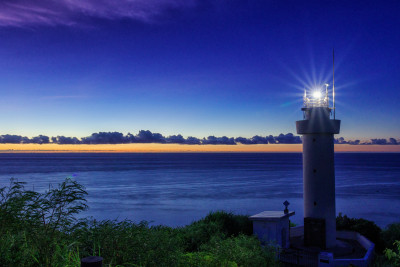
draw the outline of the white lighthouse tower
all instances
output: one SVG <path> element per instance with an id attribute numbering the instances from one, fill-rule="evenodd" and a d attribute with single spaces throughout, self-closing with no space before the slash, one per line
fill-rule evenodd
<path id="1" fill-rule="evenodd" d="M 297 133 L 303 135 L 303 187 L 304 209 L 304 244 L 307 246 L 316 246 L 324 249 L 334 247 L 336 243 L 336 219 L 335 196 L 334 144 L 334 134 L 338 134 L 340 130 L 340 120 L 335 120 L 335 115 L 331 118 L 333 108 L 329 108 L 328 83 L 325 88 L 320 88 L 312 89 L 310 98 L 305 91 L 304 97 L 303 118 L 304 119 L 296 122 Z M 333 106 L 334 104 L 334 84 L 333 86 Z"/>

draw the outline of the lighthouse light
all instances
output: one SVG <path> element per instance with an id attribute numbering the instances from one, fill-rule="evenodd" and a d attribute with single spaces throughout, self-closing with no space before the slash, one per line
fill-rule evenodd
<path id="1" fill-rule="evenodd" d="M 313 98 L 316 99 L 320 99 L 322 95 L 321 92 L 322 91 L 316 90 L 318 91 L 314 91 L 313 94 Z"/>

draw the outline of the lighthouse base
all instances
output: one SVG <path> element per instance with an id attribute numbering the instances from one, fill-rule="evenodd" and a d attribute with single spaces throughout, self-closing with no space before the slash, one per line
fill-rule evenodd
<path id="1" fill-rule="evenodd" d="M 305 246 L 309 246 L 318 247 L 322 249 L 326 249 L 326 226 L 325 219 L 317 218 L 307 217 L 305 218 L 304 219 L 304 244 Z"/>

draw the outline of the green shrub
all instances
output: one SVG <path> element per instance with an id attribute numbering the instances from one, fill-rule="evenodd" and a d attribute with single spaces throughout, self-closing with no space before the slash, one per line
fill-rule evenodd
<path id="1" fill-rule="evenodd" d="M 149 227 L 145 221 L 138 224 L 126 220 L 121 222 L 113 221 L 102 221 L 98 222 L 94 220 L 86 221 L 73 235 L 75 240 L 80 243 L 80 250 L 82 257 L 86 256 L 95 255 L 102 256 L 109 264 L 116 265 L 133 266 L 136 264 L 142 266 L 171 266 L 176 265 L 183 251 L 180 240 L 176 236 L 175 230 L 169 227 L 157 226 Z"/>
<path id="2" fill-rule="evenodd" d="M 217 262 L 212 254 L 204 252 L 191 252 L 183 254 L 182 254 L 179 260 L 178 266 L 187 267 L 197 267 L 216 266 Z"/>
<path id="3" fill-rule="evenodd" d="M 212 237 L 216 237 L 225 238 L 241 234 L 252 235 L 252 222 L 248 218 L 248 216 L 240 215 L 236 215 L 224 211 L 210 212 L 206 217 L 187 226 L 181 229 L 181 235 L 185 244 L 185 251 L 194 252 L 199 250 L 200 246 L 209 242 Z"/>
<path id="4" fill-rule="evenodd" d="M 252 221 L 245 215 L 236 215 L 223 211 L 215 211 L 217 212 L 212 212 L 207 215 L 204 219 L 200 220 L 206 223 L 212 223 L 214 222 L 221 226 L 222 231 L 228 236 L 236 236 L 240 234 L 252 235 L 253 230 L 252 225 Z"/>
<path id="5" fill-rule="evenodd" d="M 11 178 L 9 187 L 0 188 L 0 241 L 1 257 L 0 262 L 4 262 L 3 266 L 68 266 L 70 260 L 74 264 L 76 257 L 74 254 L 74 242 L 69 239 L 68 233 L 72 231 L 77 225 L 75 215 L 86 208 L 85 197 L 87 194 L 82 185 L 68 178 L 56 188 L 50 187 L 48 191 L 41 193 L 24 190 L 24 183 Z M 9 244 L 9 250 L 6 249 Z"/>
<path id="6" fill-rule="evenodd" d="M 393 245 L 395 246 L 395 249 L 388 249 L 388 248 L 384 250 L 384 253 L 386 257 L 393 265 L 394 266 L 400 266 L 400 241 L 398 240 L 396 240 Z"/>
<path id="7" fill-rule="evenodd" d="M 393 263 L 392 263 L 387 259 L 385 255 L 380 254 L 376 254 L 372 263 L 371 262 L 371 267 L 393 267 Z"/>
<path id="8" fill-rule="evenodd" d="M 34 264 L 34 258 L 30 255 L 34 255 L 35 253 L 31 247 L 27 245 L 25 232 L 21 231 L 21 232 L 12 233 L 8 231 L 4 232 L 0 235 L 0 266 L 29 266 Z"/>
<path id="9" fill-rule="evenodd" d="M 218 236 L 221 238 L 225 238 L 226 236 L 223 232 L 220 225 L 215 222 L 209 222 L 207 223 L 203 221 L 197 221 L 185 227 L 180 229 L 178 234 L 183 241 L 184 251 L 191 252 L 196 252 L 200 250 L 200 246 L 209 242 L 213 236 Z"/>
<path id="10" fill-rule="evenodd" d="M 218 237 L 215 237 L 207 244 L 202 245 L 201 250 L 214 255 L 214 261 L 217 266 L 279 266 L 274 250 L 269 247 L 262 247 L 257 237 L 240 234 L 240 235 L 226 239 L 222 239 Z"/>
<path id="11" fill-rule="evenodd" d="M 386 248 L 393 249 L 395 248 L 394 242 L 395 243 L 396 240 L 400 240 L 400 223 L 396 223 L 388 225 L 381 233 L 381 238 L 384 244 L 385 249 Z"/>

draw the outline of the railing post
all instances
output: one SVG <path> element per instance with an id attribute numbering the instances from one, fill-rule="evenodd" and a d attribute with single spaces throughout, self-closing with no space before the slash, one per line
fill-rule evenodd
<path id="1" fill-rule="evenodd" d="M 102 267 L 103 258 L 102 257 L 94 256 L 88 256 L 90 257 L 86 257 L 82 259 L 81 260 L 81 267 Z"/>

